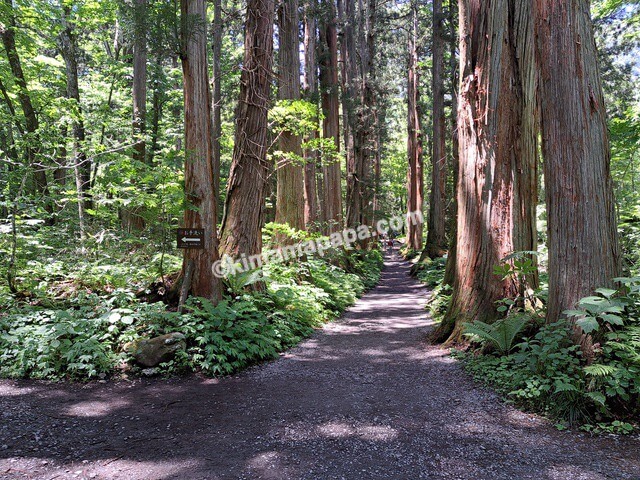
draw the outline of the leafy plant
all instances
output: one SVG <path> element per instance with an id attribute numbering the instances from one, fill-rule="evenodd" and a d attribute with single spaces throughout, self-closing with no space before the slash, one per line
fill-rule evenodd
<path id="1" fill-rule="evenodd" d="M 259 282 L 262 280 L 262 269 L 251 269 L 253 270 L 243 271 L 228 275 L 224 279 L 225 285 L 230 293 L 234 295 L 239 295 L 243 293 L 246 288 Z"/>
<path id="2" fill-rule="evenodd" d="M 445 272 L 447 259 L 443 258 L 439 258 L 426 261 L 418 265 L 416 265 L 417 277 L 420 281 L 429 287 L 436 287 L 442 282 Z"/>
<path id="3" fill-rule="evenodd" d="M 584 333 L 589 334 L 600 330 L 601 325 L 610 327 L 615 326 L 624 326 L 624 321 L 620 314 L 624 313 L 624 300 L 615 297 L 617 290 L 605 288 L 600 288 L 595 291 L 600 296 L 589 296 L 581 299 L 578 304 L 584 310 L 568 310 L 563 313 L 569 317 L 576 317 L 575 323 L 583 329 Z"/>
<path id="4" fill-rule="evenodd" d="M 537 260 L 538 252 L 534 251 L 518 251 L 510 254 L 504 257 L 499 265 L 494 266 L 494 274 L 500 277 L 504 280 L 510 279 L 517 285 L 518 296 L 503 304 L 499 311 L 509 312 L 515 309 L 523 309 L 526 307 L 533 309 L 537 307 L 540 301 L 535 292 L 530 288 L 532 278 L 538 275 L 538 269 Z"/>
<path id="5" fill-rule="evenodd" d="M 524 327 L 528 322 L 530 318 L 523 314 L 518 315 L 513 315 L 497 321 L 493 324 L 489 324 L 479 321 L 464 324 L 464 335 L 478 339 L 479 341 L 490 345 L 494 348 L 502 355 L 506 355 L 513 349 L 515 340 Z"/>

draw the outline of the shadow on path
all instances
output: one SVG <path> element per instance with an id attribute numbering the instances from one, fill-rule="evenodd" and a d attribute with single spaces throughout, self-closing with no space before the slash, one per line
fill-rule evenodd
<path id="1" fill-rule="evenodd" d="M 365 295 L 338 321 L 330 324 L 276 361 L 252 368 L 237 376 L 218 379 L 158 379 L 106 384 L 71 385 L 21 381 L 0 381 L 0 478 L 64 479 L 69 478 L 127 479 L 350 479 L 600 479 L 611 478 L 640 479 L 640 443 L 639 439 L 593 438 L 580 434 L 556 431 L 544 420 L 503 405 L 494 394 L 473 383 L 444 350 L 424 344 L 425 335 L 431 327 L 424 308 L 429 291 L 408 276 L 408 265 L 395 256 L 387 259 L 380 285 Z"/>

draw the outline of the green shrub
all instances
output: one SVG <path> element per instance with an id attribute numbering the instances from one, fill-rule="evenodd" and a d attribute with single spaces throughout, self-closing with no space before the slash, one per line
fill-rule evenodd
<path id="1" fill-rule="evenodd" d="M 108 334 L 109 318 L 104 316 L 104 310 L 84 305 L 78 309 L 52 310 L 29 310 L 16 314 L 7 315 L 0 323 L 0 376 L 7 377 L 55 378 L 59 376 L 67 376 L 77 378 L 85 377 L 89 378 L 108 373 L 115 366 L 118 359 Z"/>

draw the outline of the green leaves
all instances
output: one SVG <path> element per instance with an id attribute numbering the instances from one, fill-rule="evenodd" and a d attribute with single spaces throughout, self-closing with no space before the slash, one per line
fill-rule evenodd
<path id="1" fill-rule="evenodd" d="M 589 334 L 599 329 L 599 323 L 595 317 L 584 317 L 584 318 L 576 320 L 576 324 L 581 327 L 584 333 Z"/>
<path id="2" fill-rule="evenodd" d="M 579 300 L 578 305 L 584 310 L 567 310 L 563 312 L 567 317 L 576 319 L 575 323 L 582 329 L 585 334 L 589 334 L 600 331 L 602 325 L 606 325 L 609 329 L 615 326 L 622 327 L 625 323 L 623 317 L 625 310 L 624 306 L 629 302 L 622 297 L 617 297 L 620 293 L 618 290 L 606 288 L 599 288 L 595 291 L 601 296 L 589 296 Z"/>
<path id="3" fill-rule="evenodd" d="M 480 341 L 491 344 L 500 354 L 505 355 L 509 353 L 513 348 L 514 341 L 518 333 L 522 330 L 529 320 L 529 317 L 525 315 L 514 315 L 498 321 L 493 324 L 489 324 L 478 321 L 471 323 L 464 324 L 464 335 L 473 337 L 477 337 Z"/>
<path id="4" fill-rule="evenodd" d="M 277 133 L 284 131 L 297 135 L 305 135 L 318 128 L 318 122 L 321 118 L 321 115 L 316 104 L 303 100 L 278 100 L 269 112 L 269 120 L 271 128 Z"/>

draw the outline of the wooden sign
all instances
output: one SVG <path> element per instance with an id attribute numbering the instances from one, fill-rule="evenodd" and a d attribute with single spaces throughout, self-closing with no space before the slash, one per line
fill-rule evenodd
<path id="1" fill-rule="evenodd" d="M 182 249 L 204 249 L 204 243 L 205 229 L 190 229 L 186 228 L 184 229 L 177 229 L 177 248 Z"/>

